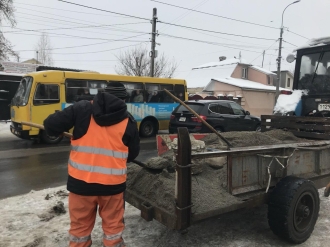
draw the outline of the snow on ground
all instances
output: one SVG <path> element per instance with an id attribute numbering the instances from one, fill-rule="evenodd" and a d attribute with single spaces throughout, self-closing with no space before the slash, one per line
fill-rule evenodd
<path id="1" fill-rule="evenodd" d="M 302 96 L 303 95 L 307 95 L 307 91 L 305 90 L 294 90 L 292 94 L 291 95 L 287 95 L 283 94 L 279 95 L 277 102 L 274 108 L 274 112 L 277 113 L 282 113 L 284 114 L 290 112 L 295 111 L 296 108 Z"/>
<path id="2" fill-rule="evenodd" d="M 10 121 L 6 123 L 5 121 L 0 121 L 0 138 L 7 136 L 13 136 L 13 135 L 10 131 L 10 126 L 11 122 Z"/>
<path id="3" fill-rule="evenodd" d="M 177 247 L 201 247 L 214 246 L 247 247 L 252 246 L 254 247 L 293 246 L 277 238 L 270 230 L 267 221 L 267 209 L 266 205 L 253 209 L 247 209 L 227 214 L 192 225 L 186 233 L 182 234 L 173 230 L 169 230 L 156 221 L 147 222 L 142 219 L 138 210 L 126 203 L 125 222 L 126 228 L 123 236 L 127 247 L 147 247 L 151 246 L 164 247 L 172 246 Z M 0 213 L 1 217 L 0 232 L 0 247 L 66 247 L 68 242 L 69 216 L 67 212 L 58 216 L 48 212 L 58 201 L 62 201 L 67 211 L 67 192 L 64 185 L 57 188 L 47 189 L 40 191 L 33 191 L 24 195 L 0 200 Z M 328 214 L 330 207 L 330 199 L 323 197 L 323 188 L 320 191 L 321 207 L 318 221 L 311 237 L 298 247 L 314 247 L 329 246 L 330 237 L 329 233 L 330 229 L 330 218 Z M 92 246 L 102 246 L 102 235 L 100 218 L 98 216 L 92 236 L 94 242 Z M 44 199 L 48 194 L 49 200 Z"/>

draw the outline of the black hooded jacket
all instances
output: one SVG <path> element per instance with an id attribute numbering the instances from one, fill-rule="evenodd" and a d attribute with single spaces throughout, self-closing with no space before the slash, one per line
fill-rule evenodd
<path id="1" fill-rule="evenodd" d="M 116 124 L 122 121 L 126 118 L 129 118 L 125 133 L 122 139 L 124 144 L 128 147 L 128 162 L 134 159 L 138 156 L 140 148 L 140 141 L 136 122 L 132 116 L 127 111 L 127 107 L 124 101 L 108 93 L 100 92 L 94 98 L 92 104 L 90 101 L 82 100 L 68 107 L 63 110 L 50 115 L 47 119 L 44 120 L 44 126 L 48 135 L 53 136 L 58 136 L 74 127 L 73 132 L 73 139 L 79 139 L 87 133 L 92 113 L 96 123 L 101 126 L 108 126 Z M 68 176 L 67 188 L 69 191 L 79 195 L 95 195 L 102 196 L 118 194 L 122 192 L 126 189 L 126 183 L 115 185 L 105 185 L 93 183 L 87 183 L 81 180 Z"/>

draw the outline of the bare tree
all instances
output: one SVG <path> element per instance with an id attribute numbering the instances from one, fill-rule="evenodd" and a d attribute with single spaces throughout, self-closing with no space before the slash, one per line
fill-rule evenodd
<path id="1" fill-rule="evenodd" d="M 0 0 L 0 23 L 1 25 L 3 20 L 7 21 L 11 24 L 12 28 L 16 23 L 15 19 L 14 12 L 13 0 Z M 19 56 L 17 52 L 14 51 L 12 46 L 10 42 L 5 38 L 1 30 L 0 31 L 0 60 L 9 60 L 10 57 L 13 57 L 17 59 L 17 61 L 19 60 Z"/>
<path id="2" fill-rule="evenodd" d="M 117 58 L 119 61 L 119 65 L 115 69 L 116 73 L 123 75 L 144 76 L 150 76 L 150 65 L 151 61 L 148 55 L 148 50 L 143 47 L 137 47 L 133 49 L 120 54 Z M 158 77 L 171 78 L 178 66 L 174 60 L 167 59 L 163 53 L 161 56 L 155 59 L 154 77 Z"/>
<path id="3" fill-rule="evenodd" d="M 37 44 L 36 45 L 36 50 L 38 55 L 37 60 L 41 63 L 45 65 L 51 66 L 53 65 L 52 52 L 52 48 L 50 40 L 47 33 L 42 33 L 42 34 Z"/>

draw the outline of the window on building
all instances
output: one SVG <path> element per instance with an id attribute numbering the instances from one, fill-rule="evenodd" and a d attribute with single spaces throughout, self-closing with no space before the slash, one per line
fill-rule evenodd
<path id="1" fill-rule="evenodd" d="M 248 68 L 243 68 L 242 71 L 242 78 L 247 79 L 248 75 Z"/>
<path id="2" fill-rule="evenodd" d="M 287 78 L 287 87 L 290 87 L 290 78 Z"/>

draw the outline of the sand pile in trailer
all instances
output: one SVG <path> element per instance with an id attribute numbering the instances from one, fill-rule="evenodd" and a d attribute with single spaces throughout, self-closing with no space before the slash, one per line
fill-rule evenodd
<path id="1" fill-rule="evenodd" d="M 161 173 L 155 174 L 134 164 L 128 164 L 128 172 L 127 189 L 141 196 L 157 207 L 162 208 L 172 213 L 175 213 L 175 175 L 174 171 L 175 167 L 175 163 L 173 160 L 173 150 L 169 150 L 160 157 L 154 157 L 147 161 L 148 167 L 156 169 L 164 169 Z M 194 166 L 192 170 L 193 175 L 192 180 L 192 202 L 194 205 L 192 212 L 204 213 L 213 208 L 215 204 L 218 207 L 229 205 L 239 202 L 239 199 L 227 193 L 227 170 L 225 157 L 210 158 L 193 161 Z M 279 130 L 273 130 L 266 132 L 226 132 L 221 134 L 235 147 L 258 146 L 300 142 L 307 141 L 304 139 L 296 137 L 290 132 Z M 210 134 L 202 139 L 205 143 L 205 151 L 219 150 L 228 149 L 225 144 L 216 134 Z M 168 168 L 163 164 L 168 162 Z"/>

